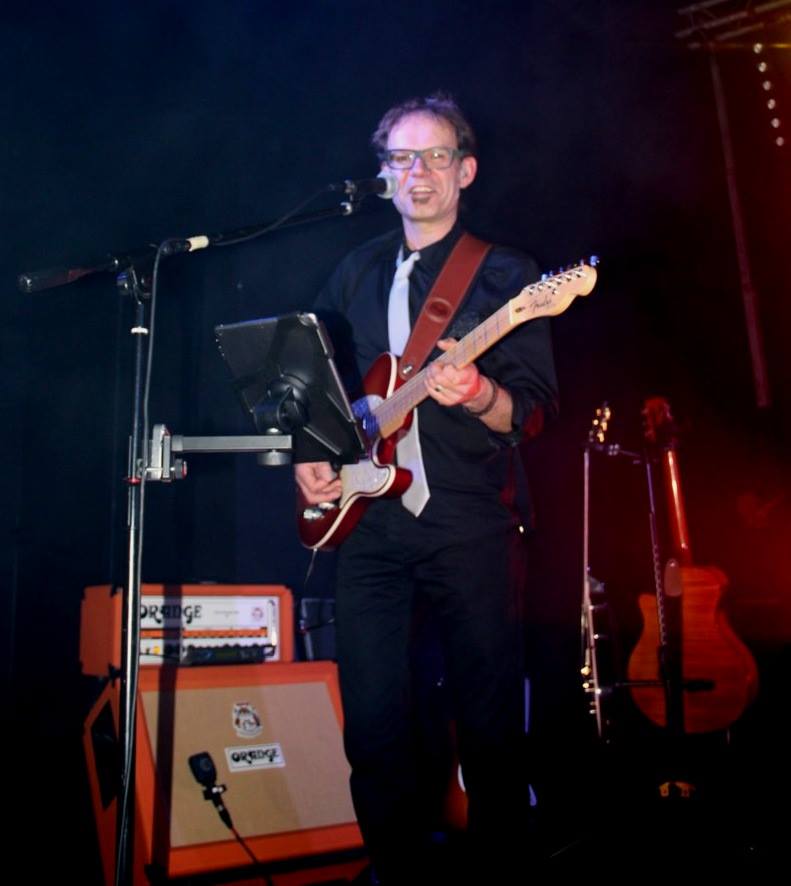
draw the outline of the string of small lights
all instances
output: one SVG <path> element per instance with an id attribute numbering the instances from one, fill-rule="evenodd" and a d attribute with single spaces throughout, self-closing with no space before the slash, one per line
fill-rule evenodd
<path id="1" fill-rule="evenodd" d="M 781 149 L 785 144 L 784 135 L 780 131 L 782 124 L 774 84 L 770 78 L 770 65 L 766 60 L 764 54 L 765 47 L 763 43 L 754 43 L 752 49 L 753 53 L 758 57 L 756 67 L 761 77 L 761 89 L 766 95 L 766 108 L 769 112 L 769 124 L 774 133 L 774 144 Z"/>
<path id="2" fill-rule="evenodd" d="M 698 3 L 678 9 L 678 13 L 687 19 L 687 26 L 675 33 L 676 38 L 683 41 L 688 49 L 713 52 L 732 50 L 752 53 L 756 57 L 755 68 L 759 77 L 759 87 L 765 107 L 771 136 L 775 147 L 784 149 L 786 141 L 776 85 L 768 50 L 789 51 L 791 44 L 781 38 L 789 31 L 785 26 L 791 25 L 791 0 L 767 0 L 761 3 L 750 0 L 704 0 Z M 760 34 L 761 40 L 754 39 Z"/>

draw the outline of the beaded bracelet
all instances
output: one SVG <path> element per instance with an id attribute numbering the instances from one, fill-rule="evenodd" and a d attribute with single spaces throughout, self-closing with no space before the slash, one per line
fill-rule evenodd
<path id="1" fill-rule="evenodd" d="M 491 385 L 492 391 L 489 399 L 482 409 L 475 411 L 469 409 L 467 405 L 463 405 L 463 409 L 471 416 L 476 417 L 482 417 L 492 410 L 498 397 L 499 391 L 499 387 L 493 379 L 489 378 L 489 381 Z"/>

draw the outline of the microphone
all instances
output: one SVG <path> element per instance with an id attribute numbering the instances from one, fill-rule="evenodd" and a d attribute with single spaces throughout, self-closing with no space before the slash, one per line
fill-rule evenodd
<path id="1" fill-rule="evenodd" d="M 353 180 L 348 179 L 341 183 L 334 183 L 329 186 L 329 191 L 340 191 L 350 196 L 354 199 L 361 199 L 371 194 L 375 194 L 384 199 L 393 199 L 398 189 L 398 178 L 391 173 L 383 170 L 377 177 L 373 178 Z"/>
<path id="2" fill-rule="evenodd" d="M 220 796 L 227 789 L 225 785 L 216 784 L 217 773 L 213 760 L 208 752 L 200 752 L 189 757 L 188 761 L 190 769 L 196 781 L 204 787 L 203 793 L 204 799 L 209 800 L 214 804 L 222 821 L 229 829 L 234 830 L 230 814 L 223 803 Z"/>

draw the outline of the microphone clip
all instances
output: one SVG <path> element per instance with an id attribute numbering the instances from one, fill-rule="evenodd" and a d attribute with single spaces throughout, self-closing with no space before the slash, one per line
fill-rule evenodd
<path id="1" fill-rule="evenodd" d="M 212 784 L 214 785 L 204 787 L 203 792 L 204 800 L 211 801 L 216 805 L 220 802 L 220 795 L 227 791 L 227 786 L 223 784 Z"/>

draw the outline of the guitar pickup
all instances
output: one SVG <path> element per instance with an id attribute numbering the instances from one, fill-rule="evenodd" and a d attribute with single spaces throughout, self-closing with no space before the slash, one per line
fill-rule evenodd
<path id="1" fill-rule="evenodd" d="M 337 504 L 334 502 L 323 502 L 316 505 L 305 508 L 302 513 L 302 518 L 309 522 L 319 520 L 325 517 L 327 512 L 337 508 Z"/>

